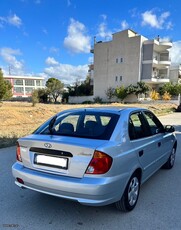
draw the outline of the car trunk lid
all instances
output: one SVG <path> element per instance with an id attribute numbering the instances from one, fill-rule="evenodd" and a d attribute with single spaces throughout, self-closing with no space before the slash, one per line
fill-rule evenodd
<path id="1" fill-rule="evenodd" d="M 94 152 L 98 147 L 103 145 L 108 140 L 100 140 L 81 138 L 75 138 L 62 136 L 44 135 L 38 135 L 35 134 L 22 138 L 18 140 L 20 146 L 21 152 L 22 162 L 25 167 L 40 171 L 56 174 L 72 177 L 82 178 L 93 156 Z"/>

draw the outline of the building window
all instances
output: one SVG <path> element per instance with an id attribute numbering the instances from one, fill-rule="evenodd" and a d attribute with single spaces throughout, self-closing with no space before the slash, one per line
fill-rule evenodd
<path id="1" fill-rule="evenodd" d="M 35 88 L 30 87 L 26 87 L 25 90 L 25 91 L 27 94 L 31 94 L 34 89 Z"/>
<path id="2" fill-rule="evenodd" d="M 41 81 L 40 80 L 36 80 L 36 86 L 41 86 Z"/>
<path id="3" fill-rule="evenodd" d="M 14 82 L 13 80 L 14 85 L 23 85 L 23 80 L 21 79 L 14 79 Z"/>
<path id="4" fill-rule="evenodd" d="M 118 80 L 118 76 L 116 76 L 115 79 L 116 83 Z"/>
<path id="5" fill-rule="evenodd" d="M 116 58 L 116 63 L 122 63 L 123 62 L 123 58 L 121 56 L 120 58 Z"/>
<path id="6" fill-rule="evenodd" d="M 14 87 L 14 93 L 23 93 L 24 92 L 23 87 Z"/>
<path id="7" fill-rule="evenodd" d="M 30 79 L 26 80 L 25 81 L 25 85 L 28 86 L 34 86 L 34 80 Z"/>
<path id="8" fill-rule="evenodd" d="M 122 76 L 120 76 L 120 81 L 122 81 Z"/>

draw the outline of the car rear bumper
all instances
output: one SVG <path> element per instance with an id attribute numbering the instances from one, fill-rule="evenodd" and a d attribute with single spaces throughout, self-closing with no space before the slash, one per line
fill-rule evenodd
<path id="1" fill-rule="evenodd" d="M 72 200 L 77 201 L 82 204 L 94 206 L 100 206 L 109 204 L 118 201 L 121 197 L 123 193 L 125 186 L 127 182 L 128 175 L 121 175 L 113 177 L 89 177 L 91 176 L 80 178 L 76 178 L 50 174 L 25 168 L 22 164 L 16 162 L 12 167 L 12 171 L 13 175 L 16 179 L 15 184 L 22 188 L 27 188 L 32 190 L 59 197 Z M 23 179 L 24 184 L 17 182 L 17 178 Z"/>

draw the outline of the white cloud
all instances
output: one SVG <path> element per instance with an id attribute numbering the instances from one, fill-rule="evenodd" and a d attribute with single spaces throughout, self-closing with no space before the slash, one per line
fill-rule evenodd
<path id="1" fill-rule="evenodd" d="M 155 15 L 151 9 L 150 11 L 146 11 L 143 13 L 142 14 L 142 25 L 144 26 L 148 25 L 154 28 L 161 29 L 165 28 L 170 29 L 171 25 L 171 24 L 170 20 L 169 22 L 166 21 L 167 19 L 170 15 L 170 13 L 168 12 L 164 12 L 159 16 Z"/>
<path id="2" fill-rule="evenodd" d="M 112 37 L 112 32 L 107 29 L 107 24 L 104 22 L 103 22 L 99 25 L 98 30 L 98 34 L 96 35 L 107 40 L 111 39 Z"/>
<path id="3" fill-rule="evenodd" d="M 90 40 L 91 42 L 90 36 L 86 35 L 86 29 L 84 25 L 85 24 L 80 23 L 80 22 L 73 19 L 70 19 L 70 24 L 68 28 L 68 35 L 64 40 L 64 46 L 72 53 L 89 53 L 90 51 Z"/>
<path id="4" fill-rule="evenodd" d="M 15 14 L 13 15 L 8 17 L 7 20 L 8 23 L 19 28 L 22 24 L 22 20 Z"/>
<path id="5" fill-rule="evenodd" d="M 0 26 L 1 28 L 5 26 L 4 25 L 8 24 L 11 25 L 15 26 L 19 28 L 22 24 L 22 20 L 15 14 L 7 17 L 0 17 Z"/>
<path id="6" fill-rule="evenodd" d="M 121 30 L 123 30 L 128 29 L 129 25 L 126 21 L 127 20 L 123 20 L 121 23 Z"/>
<path id="7" fill-rule="evenodd" d="M 181 64 L 181 41 L 176 41 L 178 42 L 173 42 L 173 45 L 171 49 L 170 50 L 171 62 L 174 64 Z"/>
<path id="8" fill-rule="evenodd" d="M 53 77 L 57 78 L 63 82 L 65 84 L 70 84 L 76 82 L 77 78 L 79 80 L 85 80 L 87 75 L 88 70 L 88 66 L 86 65 L 82 65 L 74 66 L 69 64 L 65 64 L 59 63 L 53 58 L 50 58 L 50 57 L 46 59 L 46 64 L 50 65 L 52 65 L 44 69 L 44 76 L 46 76 L 46 78 Z"/>
<path id="9" fill-rule="evenodd" d="M 91 63 L 89 64 L 93 63 L 94 59 L 93 61 L 93 57 L 89 57 L 88 59 L 88 63 Z"/>
<path id="10" fill-rule="evenodd" d="M 49 65 L 58 65 L 59 63 L 52 57 L 48 57 L 45 61 L 46 64 Z"/>
<path id="11" fill-rule="evenodd" d="M 98 32 L 96 36 L 106 40 L 108 40 L 112 39 L 112 31 L 111 31 L 107 28 L 107 24 L 106 19 L 107 21 L 107 16 L 103 14 L 102 16 L 101 14 L 101 16 L 103 20 L 104 21 L 100 23 L 98 27 Z"/>
<path id="12" fill-rule="evenodd" d="M 6 47 L 0 49 L 0 55 L 5 62 L 9 66 L 11 67 L 13 74 L 22 74 L 23 72 L 24 64 L 22 60 L 21 61 L 17 60 L 17 58 L 16 56 L 22 55 L 21 54 L 20 50 L 16 50 Z"/>

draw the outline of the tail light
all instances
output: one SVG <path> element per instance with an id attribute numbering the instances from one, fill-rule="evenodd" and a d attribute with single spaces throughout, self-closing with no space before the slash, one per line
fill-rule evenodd
<path id="1" fill-rule="evenodd" d="M 112 158 L 106 154 L 102 152 L 98 151 L 95 151 L 92 159 L 86 171 L 86 174 L 104 174 L 109 171 L 110 168 L 112 164 Z"/>
<path id="2" fill-rule="evenodd" d="M 17 142 L 16 154 L 16 158 L 18 162 L 19 161 L 22 162 L 21 153 L 21 151 L 19 143 Z"/>

